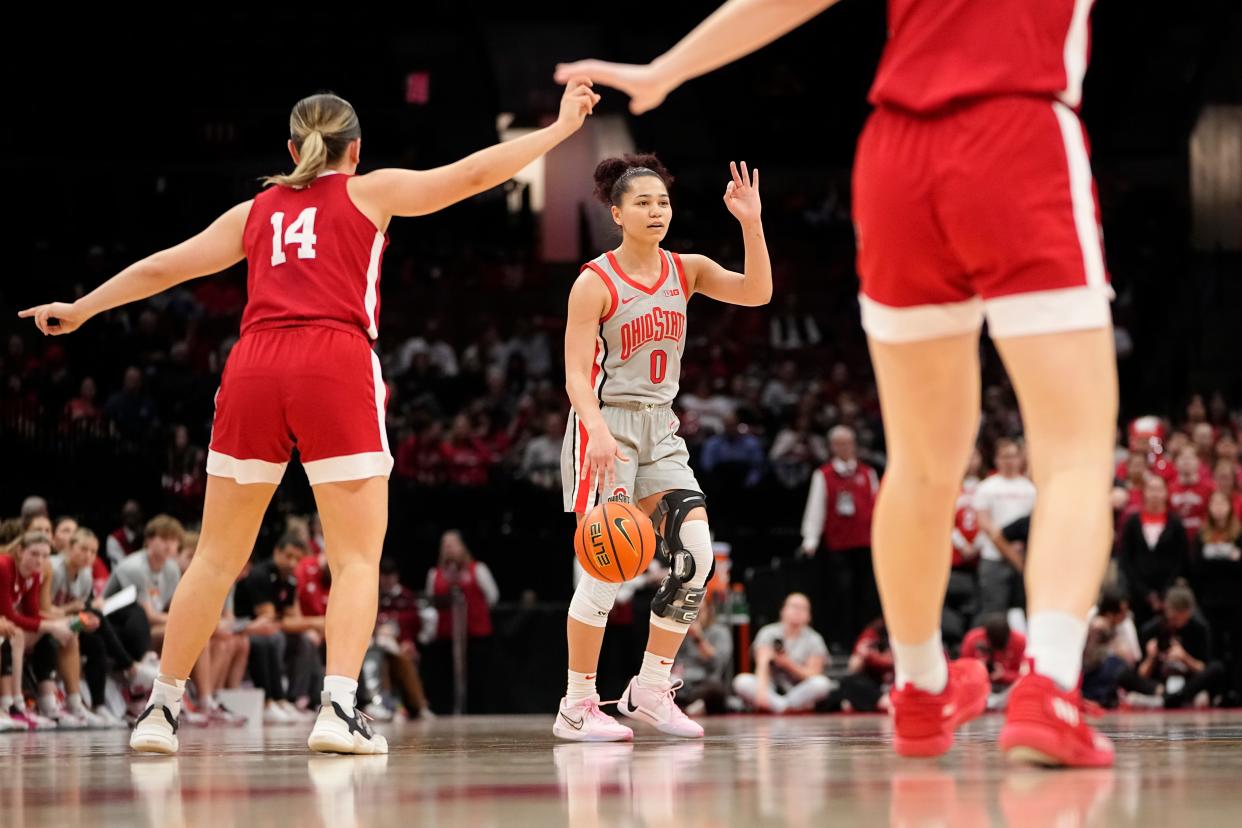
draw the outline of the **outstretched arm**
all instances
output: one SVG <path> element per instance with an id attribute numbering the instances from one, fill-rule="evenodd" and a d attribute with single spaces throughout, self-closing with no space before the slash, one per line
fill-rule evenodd
<path id="1" fill-rule="evenodd" d="M 562 100 L 558 119 L 554 124 L 511 141 L 483 149 L 451 164 L 426 171 L 391 168 L 376 170 L 351 181 L 351 196 L 390 216 L 417 216 L 432 213 L 503 183 L 529 164 L 551 150 L 579 129 L 600 98 L 591 89 L 591 81 L 584 77 L 574 77 L 568 81 Z"/>
<path id="2" fill-rule="evenodd" d="M 690 294 L 701 293 L 722 302 L 745 306 L 767 305 L 772 295 L 772 270 L 761 219 L 758 169 L 751 176 L 744 161 L 739 171 L 737 164 L 730 162 L 732 179 L 727 186 L 724 199 L 727 208 L 739 222 L 742 229 L 745 255 L 744 274 L 728 270 L 706 256 L 690 254 L 683 257 Z"/>
<path id="3" fill-rule="evenodd" d="M 252 202 L 247 201 L 232 208 L 197 235 L 180 244 L 153 254 L 131 265 L 74 303 L 57 302 L 36 306 L 20 312 L 18 317 L 33 318 L 43 334 L 56 335 L 70 333 L 97 314 L 156 294 L 190 279 L 217 273 L 230 267 L 244 258 L 243 233 Z"/>
<path id="4" fill-rule="evenodd" d="M 631 96 L 631 112 L 639 114 L 659 106 L 667 95 L 683 83 L 732 62 L 757 50 L 804 23 L 833 4 L 838 0 L 729 0 L 666 53 L 647 65 L 616 64 L 595 60 L 585 60 L 557 66 L 555 77 L 561 83 L 576 75 L 586 75 L 598 82 L 623 91 Z"/>

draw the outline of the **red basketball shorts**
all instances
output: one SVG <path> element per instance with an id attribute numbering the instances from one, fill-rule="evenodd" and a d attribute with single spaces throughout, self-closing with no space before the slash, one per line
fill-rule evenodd
<path id="1" fill-rule="evenodd" d="M 387 393 L 377 356 L 362 332 L 344 324 L 320 323 L 295 327 L 263 327 L 245 332 L 230 353 L 219 388 L 207 466 L 207 473 L 244 483 L 280 483 L 295 445 L 311 485 L 389 475 L 393 464 L 384 423 Z"/>
<path id="2" fill-rule="evenodd" d="M 892 343 L 919 341 L 977 331 L 986 317 L 992 337 L 1012 337 L 1097 328 L 1109 326 L 1112 292 L 1104 263 L 1098 210 L 1084 130 L 1075 112 L 1062 104 L 1040 98 L 1000 97 L 971 102 L 934 116 L 919 116 L 881 108 L 872 114 L 860 138 L 854 170 L 854 208 L 863 327 L 872 339 Z"/>

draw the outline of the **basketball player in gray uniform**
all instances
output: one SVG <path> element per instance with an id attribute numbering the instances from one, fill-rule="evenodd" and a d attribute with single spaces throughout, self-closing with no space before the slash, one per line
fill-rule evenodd
<path id="1" fill-rule="evenodd" d="M 682 256 L 659 248 L 673 216 L 667 188 L 672 179 L 654 155 L 606 159 L 595 170 L 595 191 L 622 232 L 621 245 L 586 264 L 570 291 L 565 341 L 566 385 L 572 407 L 561 458 L 565 508 L 581 519 L 603 499 L 626 500 L 653 517 L 671 568 L 652 602 L 649 638 L 640 673 L 631 680 L 617 705 L 624 715 L 647 722 L 665 733 L 690 738 L 702 737 L 704 729 L 676 707 L 671 667 L 688 628 L 698 614 L 713 557 L 704 498 L 691 468 L 671 405 L 677 395 L 689 299 L 695 293 L 736 305 L 757 306 L 768 303 L 772 292 L 771 268 L 761 222 L 758 174 L 732 163 L 724 203 L 741 225 L 745 248 L 745 273 L 732 272 L 700 254 Z M 632 740 L 634 732 L 600 710 L 595 678 L 604 629 L 620 585 L 581 576 L 568 612 L 569 683 L 553 728 L 555 736 L 576 741 Z"/>

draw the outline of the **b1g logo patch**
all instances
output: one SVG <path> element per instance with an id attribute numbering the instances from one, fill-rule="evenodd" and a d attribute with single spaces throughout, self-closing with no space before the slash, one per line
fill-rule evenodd
<path id="1" fill-rule="evenodd" d="M 588 525 L 589 545 L 590 543 L 591 553 L 599 567 L 607 567 L 612 562 L 603 542 L 604 528 L 602 522 L 593 522 Z"/>

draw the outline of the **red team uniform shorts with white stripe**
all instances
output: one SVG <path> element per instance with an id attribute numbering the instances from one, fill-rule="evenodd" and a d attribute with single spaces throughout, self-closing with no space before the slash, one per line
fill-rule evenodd
<path id="1" fill-rule="evenodd" d="M 387 393 L 377 357 L 364 333 L 355 326 L 328 319 L 307 324 L 259 323 L 247 329 L 229 355 L 218 394 L 207 468 L 209 474 L 231 478 L 240 483 L 279 483 L 295 446 L 311 485 L 389 475 L 393 464 L 384 423 Z"/>
<path id="2" fill-rule="evenodd" d="M 1098 208 L 1089 163 L 1085 133 L 1073 109 L 1053 99 L 1013 95 L 982 98 L 956 103 L 928 116 L 882 106 L 872 114 L 860 138 L 854 169 L 854 204 L 863 327 L 874 340 L 899 344 L 977 331 L 986 317 L 992 337 L 1012 337 L 1097 328 L 1109 326 L 1111 290 L 1103 258 Z"/>

